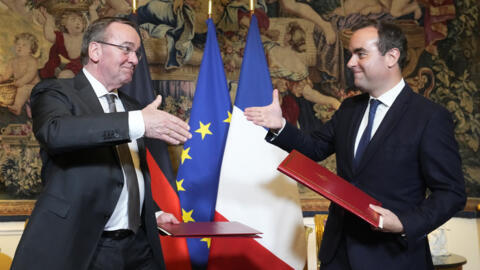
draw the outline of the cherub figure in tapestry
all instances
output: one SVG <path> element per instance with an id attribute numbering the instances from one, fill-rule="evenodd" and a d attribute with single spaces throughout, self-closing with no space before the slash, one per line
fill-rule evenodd
<path id="1" fill-rule="evenodd" d="M 55 77 L 60 78 L 72 78 L 81 70 L 82 66 L 80 58 L 81 44 L 83 34 L 88 22 L 86 16 L 80 6 L 75 6 L 73 3 L 72 6 L 58 9 L 58 13 L 54 14 L 49 13 L 46 7 L 40 7 L 41 19 L 43 24 L 44 38 L 53 44 L 49 52 L 49 57 L 43 68 L 39 72 L 42 79 Z M 88 8 L 91 21 L 98 19 L 97 9 L 100 3 L 99 0 L 94 0 Z"/>
<path id="2" fill-rule="evenodd" d="M 38 39 L 32 33 L 25 32 L 15 35 L 14 40 L 15 56 L 10 59 L 6 65 L 4 71 L 0 76 L 0 83 L 6 83 L 10 82 L 16 89 L 13 103 L 7 106 L 8 110 L 17 116 L 21 114 L 23 108 L 30 96 L 31 91 L 35 85 L 40 81 L 37 70 L 38 70 L 38 60 L 35 56 L 38 49 Z M 26 110 L 28 115 L 31 117 L 29 108 L 27 106 Z"/>

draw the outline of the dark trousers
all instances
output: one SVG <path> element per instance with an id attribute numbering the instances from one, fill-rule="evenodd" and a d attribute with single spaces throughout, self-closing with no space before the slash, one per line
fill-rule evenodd
<path id="1" fill-rule="evenodd" d="M 327 264 L 325 264 L 321 263 L 320 270 L 352 270 L 347 253 L 345 237 L 342 237 L 335 255 L 331 262 Z"/>
<path id="2" fill-rule="evenodd" d="M 136 234 L 131 233 L 130 235 L 121 238 L 108 236 L 102 236 L 98 244 L 93 258 L 88 269 L 92 270 L 128 270 L 132 269 L 139 270 L 155 270 L 159 268 L 154 259 L 153 254 L 144 230 L 141 227 Z"/>

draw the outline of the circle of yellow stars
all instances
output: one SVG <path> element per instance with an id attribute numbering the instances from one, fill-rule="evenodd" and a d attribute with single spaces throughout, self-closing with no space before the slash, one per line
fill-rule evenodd
<path id="1" fill-rule="evenodd" d="M 207 135 L 212 135 L 214 134 L 210 131 L 211 123 L 204 124 L 203 122 L 199 121 L 199 128 L 194 132 L 201 134 L 202 140 L 204 140 Z M 192 217 L 194 209 L 187 211 L 182 208 L 182 219 L 184 223 L 195 222 L 194 218 Z M 191 147 L 182 150 L 181 157 L 181 165 L 187 160 L 192 158 L 189 154 Z M 182 192 L 187 190 L 183 187 L 184 179 L 176 180 L 177 191 Z M 228 117 L 222 121 L 225 123 L 230 123 L 231 121 L 232 115 L 230 111 L 227 111 Z M 208 248 L 210 248 L 211 238 L 203 238 L 199 241 L 202 241 L 206 243 Z"/>

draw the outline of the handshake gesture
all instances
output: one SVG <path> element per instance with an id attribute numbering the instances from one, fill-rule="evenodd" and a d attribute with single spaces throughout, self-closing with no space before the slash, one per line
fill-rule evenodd
<path id="1" fill-rule="evenodd" d="M 162 97 L 159 95 L 152 103 L 148 105 L 142 110 L 142 114 L 144 119 L 145 127 L 145 137 L 159 139 L 171 144 L 177 144 L 182 143 L 191 138 L 193 136 L 189 131 L 190 127 L 187 123 L 179 118 L 164 111 L 158 109 L 162 101 Z"/>

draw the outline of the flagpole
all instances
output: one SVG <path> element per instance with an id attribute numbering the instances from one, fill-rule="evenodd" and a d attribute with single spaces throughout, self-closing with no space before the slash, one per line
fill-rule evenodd
<path id="1" fill-rule="evenodd" d="M 136 14 L 137 6 L 137 1 L 136 0 L 132 0 L 132 13 L 135 14 Z"/>
<path id="2" fill-rule="evenodd" d="M 254 13 L 254 0 L 250 0 L 250 14 L 253 15 Z"/>
<path id="3" fill-rule="evenodd" d="M 212 17 L 212 0 L 209 0 L 208 3 L 208 18 L 211 19 Z"/>

